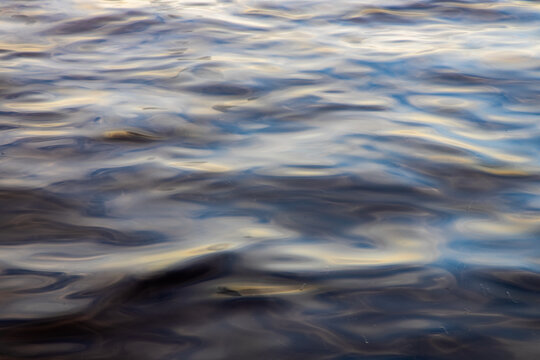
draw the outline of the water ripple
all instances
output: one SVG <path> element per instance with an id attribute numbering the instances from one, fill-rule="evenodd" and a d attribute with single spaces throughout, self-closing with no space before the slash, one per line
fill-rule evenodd
<path id="1" fill-rule="evenodd" d="M 0 351 L 2 359 L 298 359 L 534 359 L 539 358 L 540 252 L 536 242 L 540 232 L 539 81 L 540 57 L 539 38 L 540 6 L 533 1 L 485 1 L 391 0 L 382 4 L 369 0 L 310 1 L 208 0 L 193 2 L 170 0 L 65 1 L 4 0 L 0 6 L 0 202 Z"/>

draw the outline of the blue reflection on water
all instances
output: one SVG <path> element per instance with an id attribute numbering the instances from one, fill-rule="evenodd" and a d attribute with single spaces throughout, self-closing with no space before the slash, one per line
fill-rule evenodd
<path id="1" fill-rule="evenodd" d="M 204 1 L 190 3 L 176 0 L 24 1 L 6 0 L 0 6 L 0 169 L 0 338 L 0 353 L 7 359 L 214 359 L 218 358 L 319 359 L 538 359 L 540 198 L 539 128 L 540 8 L 534 1 L 346 1 Z"/>

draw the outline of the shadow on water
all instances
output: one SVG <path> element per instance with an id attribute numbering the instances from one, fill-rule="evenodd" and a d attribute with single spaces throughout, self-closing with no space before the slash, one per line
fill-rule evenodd
<path id="1" fill-rule="evenodd" d="M 539 79 L 538 5 L 530 1 L 345 1 L 201 1 L 24 1 L 6 0 L 0 8 L 0 78 L 0 359 L 386 359 L 536 359 L 540 357 L 540 283 L 538 238 L 540 234 Z"/>
<path id="2" fill-rule="evenodd" d="M 409 266 L 335 272 L 327 274 L 311 273 L 300 275 L 283 272 L 262 272 L 248 266 L 239 254 L 225 253 L 200 258 L 172 269 L 149 276 L 121 278 L 104 287 L 71 293 L 67 298 L 88 300 L 89 305 L 76 313 L 31 321 L 3 320 L 0 326 L 3 342 L 11 344 L 4 355 L 23 358 L 39 351 L 41 358 L 161 358 L 185 356 L 196 358 L 229 357 L 296 358 L 304 353 L 315 359 L 368 357 L 377 358 L 406 358 L 413 357 L 451 359 L 458 357 L 485 359 L 503 359 L 514 358 L 507 345 L 536 339 L 528 330 L 537 326 L 537 320 L 531 317 L 538 305 L 538 298 L 531 293 L 540 290 L 538 275 L 527 271 L 503 271 L 496 269 L 470 269 L 453 272 L 434 267 Z M 19 276 L 52 276 L 59 284 L 65 275 L 20 273 Z M 500 312 L 509 306 L 513 308 L 511 318 L 501 317 Z M 526 356 L 526 349 L 514 349 L 517 358 Z M 5 271 L 3 275 L 14 276 L 13 272 Z M 35 291 L 50 291 L 51 286 Z"/>

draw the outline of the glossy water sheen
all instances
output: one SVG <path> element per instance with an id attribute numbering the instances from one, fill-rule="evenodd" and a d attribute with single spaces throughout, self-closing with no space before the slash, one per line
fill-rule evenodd
<path id="1" fill-rule="evenodd" d="M 150 359 L 540 359 L 540 3 L 536 1 L 336 0 L 237 1 L 125 0 L 1 0 L 0 7 L 0 359 Z"/>

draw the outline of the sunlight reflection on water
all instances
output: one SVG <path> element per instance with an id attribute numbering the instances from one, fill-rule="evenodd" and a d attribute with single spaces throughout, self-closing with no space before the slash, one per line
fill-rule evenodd
<path id="1" fill-rule="evenodd" d="M 0 6 L 0 230 L 0 352 L 8 359 L 208 359 L 223 358 L 404 359 L 534 359 L 539 356 L 539 305 L 540 163 L 540 86 L 540 4 L 532 1 L 342 1 L 127 1 L 6 0 Z"/>

